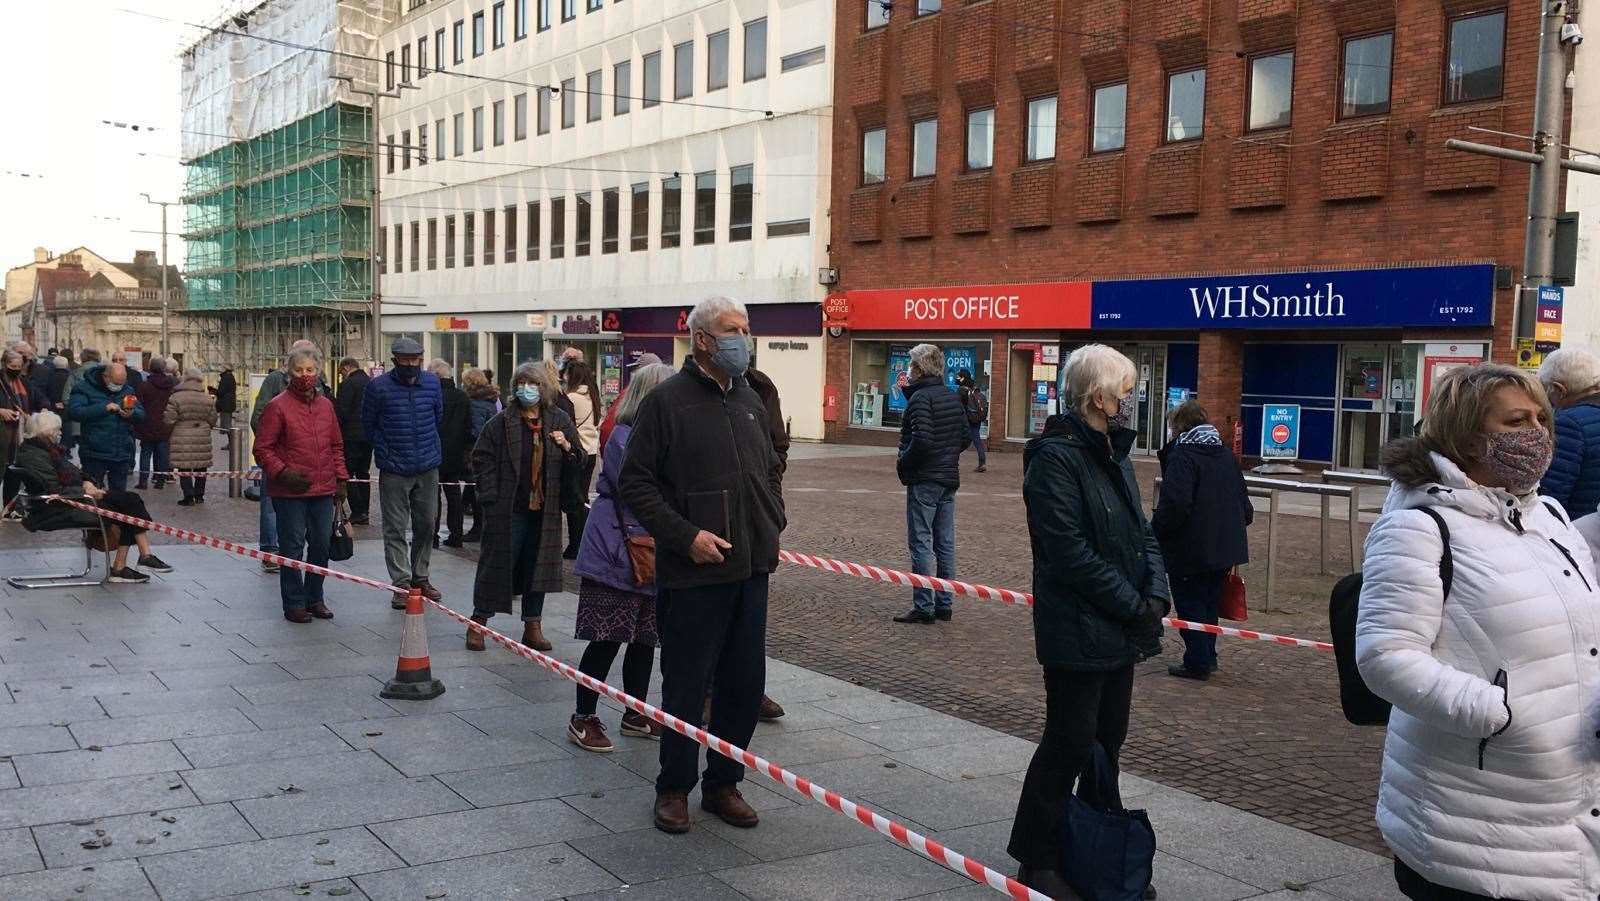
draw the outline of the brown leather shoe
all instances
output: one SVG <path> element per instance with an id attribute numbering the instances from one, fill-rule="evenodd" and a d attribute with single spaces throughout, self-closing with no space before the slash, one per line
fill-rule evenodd
<path id="1" fill-rule="evenodd" d="M 546 652 L 553 650 L 553 646 L 545 637 L 542 631 L 542 625 L 540 620 L 525 621 L 522 643 L 527 646 L 537 651 Z"/>
<path id="2" fill-rule="evenodd" d="M 430 600 L 439 602 L 442 598 L 442 594 L 432 585 L 430 581 L 424 579 L 413 582 L 415 588 L 420 588 L 424 596 Z"/>
<path id="3" fill-rule="evenodd" d="M 781 718 L 786 714 L 782 706 L 768 696 L 763 694 L 758 711 L 758 719 L 762 721 L 773 721 Z"/>
<path id="4" fill-rule="evenodd" d="M 690 827 L 687 799 L 687 792 L 658 792 L 654 807 L 654 824 L 659 830 L 672 834 L 682 834 L 688 832 Z"/>
<path id="5" fill-rule="evenodd" d="M 755 809 L 745 801 L 735 785 L 728 785 L 712 788 L 702 787 L 702 809 L 716 815 L 730 825 L 741 828 L 751 828 L 758 825 L 759 817 Z"/>
<path id="6" fill-rule="evenodd" d="M 318 602 L 309 605 L 306 609 L 313 617 L 320 619 L 333 619 L 334 615 L 324 602 Z"/>
<path id="7" fill-rule="evenodd" d="M 298 624 L 304 624 L 311 623 L 313 619 L 312 615 L 302 608 L 289 609 L 284 611 L 284 616 L 286 620 Z"/>
<path id="8" fill-rule="evenodd" d="M 466 637 L 465 645 L 467 650 L 472 651 L 485 651 L 485 640 L 483 632 L 469 628 Z M 486 625 L 488 619 L 474 616 L 472 621 L 482 625 Z"/>

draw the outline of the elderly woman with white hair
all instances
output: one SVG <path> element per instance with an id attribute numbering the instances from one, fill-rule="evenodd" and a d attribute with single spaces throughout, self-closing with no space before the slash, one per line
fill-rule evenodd
<path id="1" fill-rule="evenodd" d="M 1138 485 L 1128 455 L 1137 435 L 1128 425 L 1135 408 L 1135 365 L 1123 355 L 1105 345 L 1088 345 L 1073 352 L 1064 365 L 1066 412 L 1049 418 L 1042 434 L 1028 443 L 1024 458 L 1024 495 L 1034 563 L 1034 623 L 1037 659 L 1044 669 L 1046 721 L 1043 737 L 1027 771 L 1007 852 L 1020 862 L 1019 880 L 1051 897 L 1065 898 L 1081 874 L 1060 872 L 1062 813 L 1080 775 L 1091 785 L 1098 781 L 1090 766 L 1098 743 L 1115 784 L 1118 755 L 1127 733 L 1135 663 L 1160 652 L 1160 621 L 1169 607 L 1170 593 L 1159 545 L 1143 513 Z"/>
<path id="2" fill-rule="evenodd" d="M 1586 349 L 1571 347 L 1557 350 L 1546 356 L 1537 374 L 1555 410 L 1555 457 L 1540 484 L 1540 493 L 1558 501 L 1573 519 L 1594 513 L 1600 505 L 1600 357 Z"/>
<path id="3" fill-rule="evenodd" d="M 170 433 L 170 464 L 181 473 L 179 480 L 183 495 L 178 506 L 193 506 L 204 502 L 206 479 L 203 473 L 211 467 L 213 460 L 212 431 L 219 419 L 215 400 L 205 391 L 204 372 L 199 367 L 190 367 L 168 400 L 163 416 Z"/>

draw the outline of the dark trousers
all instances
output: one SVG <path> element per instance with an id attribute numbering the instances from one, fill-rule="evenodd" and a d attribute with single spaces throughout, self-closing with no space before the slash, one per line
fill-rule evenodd
<path id="1" fill-rule="evenodd" d="M 469 534 L 477 535 L 482 533 L 484 514 L 476 492 L 475 485 L 469 483 L 464 487 L 463 496 L 463 502 L 471 513 L 474 521 Z"/>
<path id="2" fill-rule="evenodd" d="M 622 673 L 624 691 L 635 698 L 644 699 L 648 691 L 649 678 L 654 664 L 655 648 L 650 645 L 629 642 L 624 657 Z M 605 681 L 621 646 L 621 642 L 591 641 L 581 656 L 579 670 L 597 680 Z M 583 716 L 594 715 L 597 709 L 598 693 L 578 685 L 576 689 L 576 713 Z"/>
<path id="3" fill-rule="evenodd" d="M 567 520 L 569 540 L 565 554 L 573 556 L 580 546 L 586 526 L 589 494 L 597 459 L 597 455 L 586 455 L 582 464 L 581 478 L 583 506 L 569 511 Z"/>
<path id="4" fill-rule="evenodd" d="M 148 441 L 140 440 L 139 445 L 139 484 L 141 488 L 152 480 L 152 469 L 157 474 L 153 476 L 153 482 L 157 488 L 165 485 L 170 477 L 160 474 L 170 471 L 170 441 Z"/>
<path id="5" fill-rule="evenodd" d="M 195 476 L 181 475 L 179 479 L 181 489 L 184 498 L 203 499 L 205 493 L 206 477 L 202 476 Z"/>
<path id="6" fill-rule="evenodd" d="M 764 645 L 768 600 L 768 574 L 760 573 L 740 582 L 685 589 L 658 588 L 657 615 L 661 646 L 662 708 L 669 714 L 690 723 L 700 723 L 708 690 L 715 696 L 708 730 L 735 745 L 746 748 L 754 732 L 765 679 Z M 657 792 L 690 791 L 695 785 L 699 745 L 671 730 L 664 730 L 660 753 L 661 770 L 656 783 Z M 744 778 L 744 766 L 711 751 L 701 783 L 703 789 L 735 784 Z"/>
<path id="7" fill-rule="evenodd" d="M 345 462 L 351 480 L 367 480 L 370 476 L 370 466 L 373 452 L 372 445 L 367 442 L 345 442 L 344 447 Z M 371 489 L 370 483 L 365 481 L 350 481 L 347 488 L 347 498 L 351 517 L 358 520 L 367 520 L 369 516 Z"/>
<path id="8" fill-rule="evenodd" d="M 438 522 L 442 518 L 448 529 L 448 537 L 459 538 L 464 534 L 464 508 L 461 484 L 445 484 L 440 487 L 445 501 L 441 509 L 436 515 L 435 534 L 438 530 Z"/>
<path id="9" fill-rule="evenodd" d="M 101 488 L 126 491 L 130 469 L 130 464 L 125 462 L 111 462 L 103 459 L 79 454 L 83 463 L 81 467 L 85 479 L 92 482 Z"/>
<path id="10" fill-rule="evenodd" d="M 1133 666 L 1099 673 L 1045 667 L 1046 719 L 1044 734 L 1027 770 L 1007 851 L 1022 865 L 1034 869 L 1058 870 L 1061 845 L 1060 828 L 1067 802 L 1078 778 L 1090 760 L 1096 741 L 1103 746 L 1114 769 L 1127 732 L 1133 682 Z"/>
<path id="11" fill-rule="evenodd" d="M 969 434 L 971 443 L 976 452 L 979 466 L 986 466 L 986 460 L 987 456 L 985 443 L 982 434 L 982 424 L 969 424 Z"/>
<path id="12" fill-rule="evenodd" d="M 1213 625 L 1217 624 L 1221 597 L 1228 570 L 1184 575 L 1169 575 L 1175 613 L 1178 618 Z M 1217 669 L 1216 635 L 1190 630 L 1180 630 L 1185 647 L 1183 667 L 1195 672 L 1208 672 Z"/>
<path id="13" fill-rule="evenodd" d="M 328 548 L 333 519 L 333 496 L 303 498 L 274 497 L 271 502 L 277 517 L 279 545 L 278 553 L 282 556 L 325 567 L 328 562 Z M 324 601 L 323 588 L 324 576 L 306 572 L 284 565 L 279 571 L 282 604 L 285 611 L 304 608 Z"/>
<path id="14" fill-rule="evenodd" d="M 513 585 L 527 585 L 538 565 L 543 524 L 544 511 L 512 511 L 510 527 L 510 547 L 514 562 L 512 580 Z M 526 591 L 521 594 L 521 618 L 525 622 L 541 619 L 545 600 L 545 591 Z M 475 607 L 472 616 L 486 623 L 494 615 L 494 611 Z M 480 568 L 483 561 L 480 555 Z"/>
<path id="15" fill-rule="evenodd" d="M 1436 885 L 1428 881 L 1397 858 L 1394 862 L 1395 877 L 1397 886 L 1404 895 L 1413 901 L 1497 901 L 1492 897 Z M 1509 899 L 1499 899 L 1499 901 L 1509 901 Z"/>

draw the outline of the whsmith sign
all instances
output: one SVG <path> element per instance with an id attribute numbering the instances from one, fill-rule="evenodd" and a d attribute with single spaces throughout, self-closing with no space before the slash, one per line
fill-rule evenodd
<path id="1" fill-rule="evenodd" d="M 1491 323 L 1494 286 L 1494 267 L 1479 265 L 1304 272 L 1247 276 L 1218 276 L 1094 282 L 1092 290 L 1092 328 L 1163 329 L 1310 329 L 1421 326 L 1486 326 Z"/>

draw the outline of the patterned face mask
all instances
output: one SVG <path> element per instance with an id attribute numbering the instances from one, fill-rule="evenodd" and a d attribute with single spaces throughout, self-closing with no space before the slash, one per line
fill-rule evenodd
<path id="1" fill-rule="evenodd" d="M 1113 414 L 1108 414 L 1108 427 L 1114 429 L 1125 429 L 1130 427 L 1132 416 L 1134 411 L 1133 392 L 1130 391 L 1119 398 L 1117 412 Z"/>
<path id="2" fill-rule="evenodd" d="M 1492 432 L 1485 435 L 1488 447 L 1484 462 L 1494 480 L 1507 490 L 1516 495 L 1526 494 L 1535 488 L 1551 463 L 1553 456 L 1553 440 L 1549 432 L 1542 427 L 1530 427 L 1506 432 Z"/>

